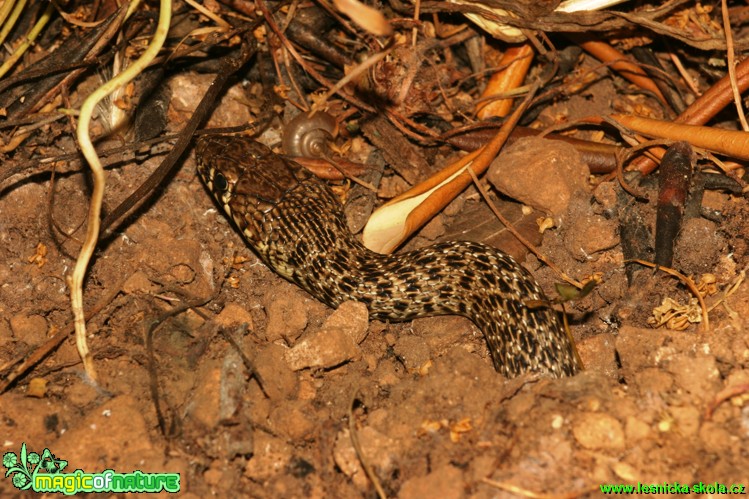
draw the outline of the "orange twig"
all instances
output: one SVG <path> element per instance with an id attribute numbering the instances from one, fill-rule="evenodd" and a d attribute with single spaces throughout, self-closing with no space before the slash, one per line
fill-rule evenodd
<path id="1" fill-rule="evenodd" d="M 603 62 L 611 63 L 610 66 L 624 78 L 638 86 L 653 93 L 661 102 L 666 102 L 661 92 L 653 80 L 648 77 L 646 73 L 641 67 L 634 63 L 624 54 L 620 52 L 607 43 L 596 40 L 584 40 L 574 37 L 581 48 L 596 58 Z"/>
<path id="2" fill-rule="evenodd" d="M 477 176 L 483 173 L 497 155 L 530 102 L 537 89 L 533 86 L 523 102 L 503 124 L 496 136 L 485 146 L 463 157 L 426 180 L 381 206 L 372 214 L 363 232 L 363 243 L 371 250 L 383 253 L 390 253 L 410 235 L 420 228 L 450 202 L 472 182 L 471 175 L 466 172 L 466 168 L 471 168 Z"/>
<path id="3" fill-rule="evenodd" d="M 507 92 L 520 86 L 523 82 L 533 59 L 533 48 L 528 42 L 518 46 L 510 47 L 503 55 L 500 61 L 500 70 L 491 76 L 484 91 L 481 96 L 482 100 Z M 512 99 L 504 98 L 480 103 L 477 107 L 477 117 L 483 120 L 493 117 L 503 117 L 510 113 L 512 106 Z"/>
<path id="4" fill-rule="evenodd" d="M 645 136 L 669 139 L 677 141 L 684 140 L 697 147 L 738 159 L 749 160 L 749 135 L 745 132 L 682 124 L 642 117 L 616 114 L 610 117 L 625 127 Z"/>
<path id="5" fill-rule="evenodd" d="M 733 101 L 732 89 L 730 76 L 726 74 L 673 121 L 676 123 L 694 125 L 702 125 L 706 123 L 725 107 Z M 749 57 L 736 66 L 736 87 L 741 94 L 749 88 Z M 653 171 L 657 164 L 648 158 L 640 158 L 632 162 L 632 167 L 645 175 Z M 657 151 L 651 150 L 655 156 L 661 157 L 665 149 L 658 155 Z"/>

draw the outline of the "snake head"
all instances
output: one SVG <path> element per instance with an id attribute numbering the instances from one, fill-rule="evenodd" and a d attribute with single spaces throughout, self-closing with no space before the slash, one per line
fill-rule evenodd
<path id="1" fill-rule="evenodd" d="M 310 176 L 301 167 L 276 155 L 267 146 L 246 137 L 213 135 L 198 137 L 196 144 L 197 169 L 201 178 L 215 199 L 243 232 L 250 242 L 262 240 L 266 230 L 267 215 L 281 201 L 288 192 L 298 185 L 299 181 Z"/>
<path id="2" fill-rule="evenodd" d="M 197 139 L 196 150 L 198 171 L 202 179 L 217 201 L 224 206 L 230 206 L 240 196 L 247 200 L 254 201 L 254 209 L 266 212 L 282 199 L 286 192 L 297 185 L 298 179 L 291 167 L 263 144 L 244 137 L 236 136 L 204 136 Z"/>

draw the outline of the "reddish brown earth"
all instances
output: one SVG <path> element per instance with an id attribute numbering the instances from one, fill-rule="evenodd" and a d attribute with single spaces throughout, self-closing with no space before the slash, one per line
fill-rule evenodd
<path id="1" fill-rule="evenodd" d="M 542 252 L 567 273 L 579 279 L 600 272 L 603 282 L 587 297 L 569 307 L 571 328 L 587 370 L 574 378 L 554 380 L 527 376 L 509 381 L 495 374 L 481 333 L 466 319 L 451 317 L 421 319 L 401 324 L 368 323 L 360 307 L 348 306 L 335 313 L 263 266 L 215 207 L 196 175 L 192 154 L 156 200 L 99 246 L 86 286 L 87 307 L 116 290 L 120 292 L 87 324 L 100 382 L 97 386 L 86 379 L 72 339 L 0 397 L 0 429 L 4 452 L 18 452 L 22 441 L 38 453 L 46 447 L 74 468 L 180 472 L 183 496 L 318 497 L 376 497 L 361 462 L 371 466 L 389 497 L 517 497 L 517 490 L 561 496 L 599 497 L 599 484 L 749 484 L 749 353 L 749 286 L 745 283 L 710 313 L 710 331 L 696 324 L 683 331 L 649 328 L 646 318 L 666 295 L 685 304 L 690 296 L 673 278 L 651 272 L 645 289 L 627 290 L 616 222 L 604 216 L 615 195 L 616 184 L 587 185 L 577 191 L 556 229 L 545 232 Z M 52 240 L 48 227 L 48 178 L 37 178 L 9 187 L 0 198 L 0 363 L 5 364 L 37 346 L 71 319 L 65 280 L 79 248 L 78 240 Z M 722 225 L 694 222 L 684 234 L 677 257 L 692 273 L 712 272 L 720 291 L 706 300 L 713 304 L 745 270 L 746 202 L 741 198 L 711 192 L 704 203 L 726 212 Z M 72 174 L 57 178 L 51 216 L 65 231 L 77 228 L 86 213 L 84 176 Z M 129 163 L 110 170 L 107 205 L 110 209 L 155 167 L 156 159 L 140 164 Z M 600 87 L 589 101 L 572 99 L 549 115 L 590 114 L 614 89 Z M 477 209 L 479 197 L 471 190 L 456 203 L 464 208 L 427 226 L 430 236 L 461 221 L 461 213 Z M 194 103 L 177 82 L 171 116 L 175 129 Z M 219 124 L 249 117 L 240 105 L 227 97 L 214 122 Z M 532 257 L 526 263 L 551 296 L 558 277 Z M 241 355 L 249 358 L 264 382 L 262 387 L 249 376 Z M 41 242 L 48 250 L 43 262 L 28 262 Z M 168 314 L 178 306 L 197 301 L 202 305 L 178 314 Z M 9 479 L 0 479 L 2 495 L 15 494 Z M 152 387 L 156 387 L 164 428 L 160 428 Z M 40 378 L 47 383 L 43 392 L 29 391 Z M 538 190 L 555 188 L 556 183 L 537 180 Z M 149 324 L 159 323 L 148 342 Z M 352 429 L 362 452 L 354 450 Z M 235 338 L 242 355 L 226 338 Z M 429 244 L 419 237 L 410 245 Z"/>

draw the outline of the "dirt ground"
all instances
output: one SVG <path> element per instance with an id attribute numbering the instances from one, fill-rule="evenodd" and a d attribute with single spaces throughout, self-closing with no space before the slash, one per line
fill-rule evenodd
<path id="1" fill-rule="evenodd" d="M 107 303 L 87 324 L 100 382 L 95 385 L 84 376 L 72 337 L 0 398 L 0 430 L 4 452 L 18 452 L 22 442 L 39 453 L 45 446 L 75 469 L 181 473 L 182 496 L 313 497 L 376 497 L 362 463 L 371 468 L 388 497 L 484 498 L 544 494 L 536 497 L 599 497 L 601 484 L 698 485 L 749 486 L 749 337 L 749 286 L 742 280 L 746 266 L 747 210 L 744 198 L 711 191 L 703 203 L 724 213 L 720 224 L 695 219 L 683 233 L 675 265 L 690 274 L 713 273 L 718 291 L 705 299 L 710 306 L 735 285 L 735 291 L 710 312 L 710 329 L 696 323 L 681 331 L 648 327 L 648 316 L 667 296 L 685 305 L 691 296 L 673 277 L 646 269 L 638 289 L 628 288 L 614 216 L 617 183 L 595 178 L 574 195 L 557 229 L 546 231 L 541 249 L 552 262 L 577 279 L 600 273 L 602 283 L 587 297 L 567 305 L 571 330 L 587 370 L 571 379 L 551 379 L 529 376 L 508 380 L 495 373 L 481 332 L 466 318 L 437 317 L 396 324 L 368 321 L 360 307 L 348 304 L 335 313 L 262 265 L 218 210 L 196 175 L 192 152 L 161 195 L 100 244 L 86 284 L 86 306 Z M 88 185 L 82 174 L 66 174 L 54 180 L 54 202 L 49 209 L 50 176 L 37 176 L 0 192 L 0 365 L 34 349 L 71 320 L 65 278 L 75 261 L 82 229 L 70 239 L 50 236 L 50 220 L 69 232 L 84 220 Z M 455 215 L 434 221 L 409 245 L 429 244 L 428 236 L 455 238 L 464 212 L 487 220 L 476 191 L 470 190 L 448 211 Z M 108 208 L 124 197 L 157 165 L 158 157 L 142 162 L 127 161 L 109 169 Z M 613 89 L 604 81 L 584 98 L 574 97 L 549 110 L 549 115 L 574 116 L 609 111 Z M 208 80 L 191 74 L 174 85 L 170 125 L 178 128 Z M 250 113 L 231 97 L 245 92 L 239 86 L 228 93 L 214 118 L 214 125 L 241 122 Z M 531 256 L 525 261 L 551 297 L 557 276 Z M 9 479 L 0 479 L 0 491 L 5 498 L 17 495 Z M 264 386 L 248 376 L 245 357 L 256 367 Z M 653 214 L 643 203 L 644 217 L 652 221 Z"/>

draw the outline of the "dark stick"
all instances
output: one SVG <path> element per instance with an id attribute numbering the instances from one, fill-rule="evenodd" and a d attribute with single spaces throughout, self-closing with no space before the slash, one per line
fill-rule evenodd
<path id="1" fill-rule="evenodd" d="M 177 162 L 187 148 L 195 131 L 208 115 L 218 97 L 223 90 L 226 83 L 234 73 L 240 69 L 256 53 L 256 44 L 251 40 L 245 40 L 238 57 L 227 56 L 221 60 L 221 69 L 193 114 L 182 131 L 172 150 L 149 178 L 119 205 L 102 221 L 101 228 L 102 234 L 129 211 L 138 203 L 146 199 L 155 192 L 155 188 L 167 177 L 171 174 Z"/>
<path id="2" fill-rule="evenodd" d="M 655 247 L 655 263 L 659 266 L 672 267 L 673 260 L 674 242 L 680 230 L 685 209 L 685 205 L 692 177 L 693 151 L 689 143 L 681 141 L 674 144 L 666 152 L 661 162 L 659 174 L 659 189 L 657 205 Z"/>

